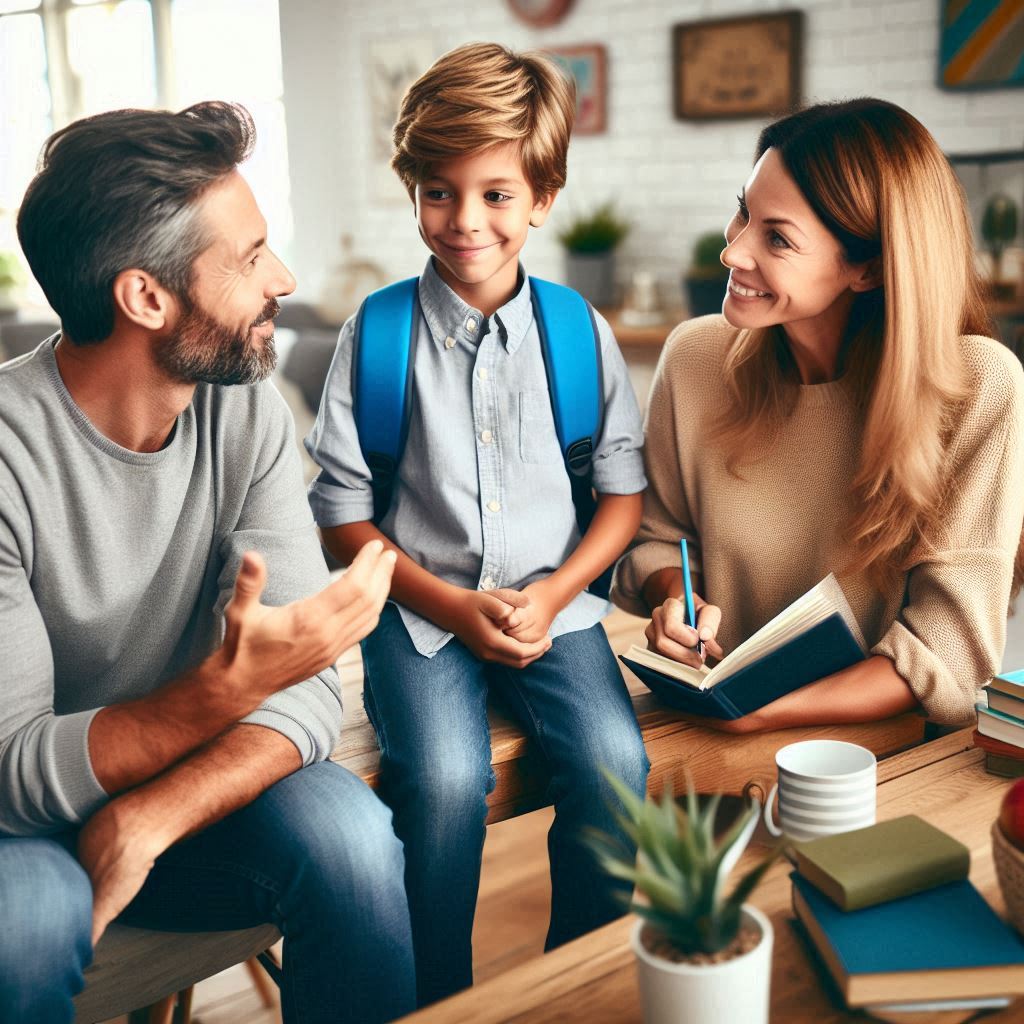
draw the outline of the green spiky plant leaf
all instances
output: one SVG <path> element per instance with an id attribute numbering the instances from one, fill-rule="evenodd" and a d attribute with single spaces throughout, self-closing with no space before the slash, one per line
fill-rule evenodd
<path id="1" fill-rule="evenodd" d="M 725 245 L 725 240 L 721 231 L 704 233 L 698 237 L 694 245 L 691 263 L 686 273 L 687 278 L 702 280 L 725 280 L 729 275 L 729 270 L 721 262 L 720 257 Z"/>
<path id="2" fill-rule="evenodd" d="M 605 253 L 615 248 L 628 232 L 629 224 L 617 215 L 612 202 L 607 202 L 595 208 L 592 213 L 576 217 L 557 235 L 560 241 L 571 252 L 586 254 Z"/>
<path id="3" fill-rule="evenodd" d="M 631 902 L 631 908 L 684 954 L 713 954 L 733 942 L 741 925 L 741 908 L 782 851 L 775 847 L 737 882 L 727 897 L 724 893 L 726 878 L 748 842 L 753 819 L 760 813 L 757 804 L 750 804 L 722 837 L 716 841 L 714 829 L 721 796 L 715 795 L 702 809 L 691 783 L 688 787 L 685 812 L 675 801 L 671 786 L 666 786 L 660 800 L 639 798 L 615 776 L 605 773 L 621 806 L 614 809 L 616 819 L 626 835 L 637 844 L 635 860 L 623 846 L 603 833 L 590 829 L 586 838 L 602 867 L 609 875 L 632 883 L 643 900 Z"/>

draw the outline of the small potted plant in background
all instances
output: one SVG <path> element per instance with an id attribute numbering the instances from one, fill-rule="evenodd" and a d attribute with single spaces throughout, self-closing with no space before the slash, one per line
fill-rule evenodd
<path id="1" fill-rule="evenodd" d="M 992 259 L 992 277 L 991 284 L 993 297 L 998 300 L 1013 298 L 1016 290 L 1015 282 L 1002 280 L 1002 259 L 1005 248 L 1012 244 L 1017 235 L 1019 214 L 1017 205 L 1011 197 L 1001 193 L 992 196 L 986 205 L 983 214 L 981 226 L 981 233 Z"/>
<path id="2" fill-rule="evenodd" d="M 669 787 L 659 800 L 641 800 L 617 779 L 608 777 L 625 812 L 616 814 L 621 825 L 637 844 L 636 861 L 606 835 L 592 831 L 588 839 L 603 868 L 612 876 L 632 883 L 639 897 L 630 906 L 639 917 L 632 934 L 646 1024 L 716 1023 L 768 1024 L 773 929 L 767 917 L 746 901 L 782 849 L 771 850 L 725 894 L 727 879 L 747 845 L 759 819 L 760 804 L 752 801 L 720 840 L 713 833 L 720 797 L 712 797 L 702 809 L 691 784 L 684 810 L 678 806 Z"/>
<path id="3" fill-rule="evenodd" d="M 557 236 L 566 249 L 566 271 L 567 283 L 597 307 L 609 307 L 615 305 L 615 249 L 629 231 L 629 224 L 617 215 L 612 202 L 606 202 L 587 214 L 575 217 Z"/>
<path id="4" fill-rule="evenodd" d="M 691 316 L 695 317 L 721 312 L 726 293 L 729 271 L 719 260 L 725 244 L 722 232 L 709 232 L 701 235 L 695 243 L 690 267 L 684 276 L 684 284 Z"/>
<path id="5" fill-rule="evenodd" d="M 0 250 L 0 313 L 9 313 L 18 309 L 20 292 L 24 282 L 24 275 L 20 261 L 15 251 Z"/>

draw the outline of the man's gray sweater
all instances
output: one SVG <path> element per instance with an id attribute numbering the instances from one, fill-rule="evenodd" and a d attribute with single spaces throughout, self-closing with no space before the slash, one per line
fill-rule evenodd
<path id="1" fill-rule="evenodd" d="M 74 402 L 59 375 L 52 337 L 33 353 L 0 366 L 0 835 L 39 835 L 81 823 L 109 798 L 92 772 L 87 737 L 91 720 L 100 707 L 140 697 L 200 662 L 221 643 L 223 615 L 244 550 L 259 550 L 268 565 L 265 604 L 279 605 L 316 592 L 328 582 L 306 499 L 290 413 L 274 386 L 198 386 L 191 404 L 179 415 L 170 441 L 160 452 L 140 453 L 121 448 L 98 432 Z M 271 728 L 293 740 L 305 765 L 327 757 L 336 741 L 342 716 L 337 674 L 331 669 L 275 695 L 245 720 Z"/>

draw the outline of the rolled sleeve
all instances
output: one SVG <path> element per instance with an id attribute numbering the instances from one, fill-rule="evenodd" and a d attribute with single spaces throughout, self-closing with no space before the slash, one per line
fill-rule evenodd
<path id="1" fill-rule="evenodd" d="M 598 493 L 624 495 L 638 493 L 644 490 L 647 485 L 643 461 L 643 431 L 641 415 L 624 360 L 611 328 L 603 317 L 595 312 L 602 353 L 602 370 L 604 397 L 604 410 L 602 427 L 593 458 L 593 487 Z"/>
<path id="2" fill-rule="evenodd" d="M 320 468 L 320 472 L 309 488 L 308 501 L 317 524 L 324 527 L 371 520 L 373 515 L 372 476 L 362 455 L 353 412 L 352 369 L 355 322 L 354 316 L 343 326 L 329 371 L 316 421 L 304 444 L 310 456 Z"/>
<path id="3" fill-rule="evenodd" d="M 99 708 L 68 715 L 44 714 L 21 727 L 0 746 L 0 834 L 15 836 L 41 835 L 82 824 L 110 798 L 94 775 L 88 748 L 88 732 Z"/>
<path id="4" fill-rule="evenodd" d="M 299 751 L 304 766 L 324 760 L 330 756 L 338 739 L 342 714 L 340 685 L 336 671 L 332 668 L 276 694 L 244 719 L 244 723 L 258 725 L 273 729 L 290 739 Z"/>
<path id="5" fill-rule="evenodd" d="M 890 659 L 930 719 L 943 724 L 962 725 L 971 721 L 979 689 L 999 671 L 1006 640 L 1005 621 L 1010 579 L 1007 554 L 994 551 L 964 551 L 944 562 L 915 567 L 910 574 L 907 605 L 871 651 Z M 970 598 L 965 593 L 965 580 L 969 580 Z"/>

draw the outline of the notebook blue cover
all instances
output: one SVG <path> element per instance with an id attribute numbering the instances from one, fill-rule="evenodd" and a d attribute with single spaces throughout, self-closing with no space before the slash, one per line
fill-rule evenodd
<path id="1" fill-rule="evenodd" d="M 790 692 L 850 666 L 865 656 L 838 611 L 775 650 L 705 690 L 701 691 L 625 657 L 619 657 L 655 694 L 661 702 L 688 713 L 720 719 L 735 719 L 746 715 Z"/>
<path id="2" fill-rule="evenodd" d="M 790 875 L 847 974 L 889 974 L 914 971 L 929 971 L 1024 964 L 1024 942 L 994 912 L 968 880 L 950 883 L 921 893 L 855 911 L 843 912 L 795 871 Z"/>

